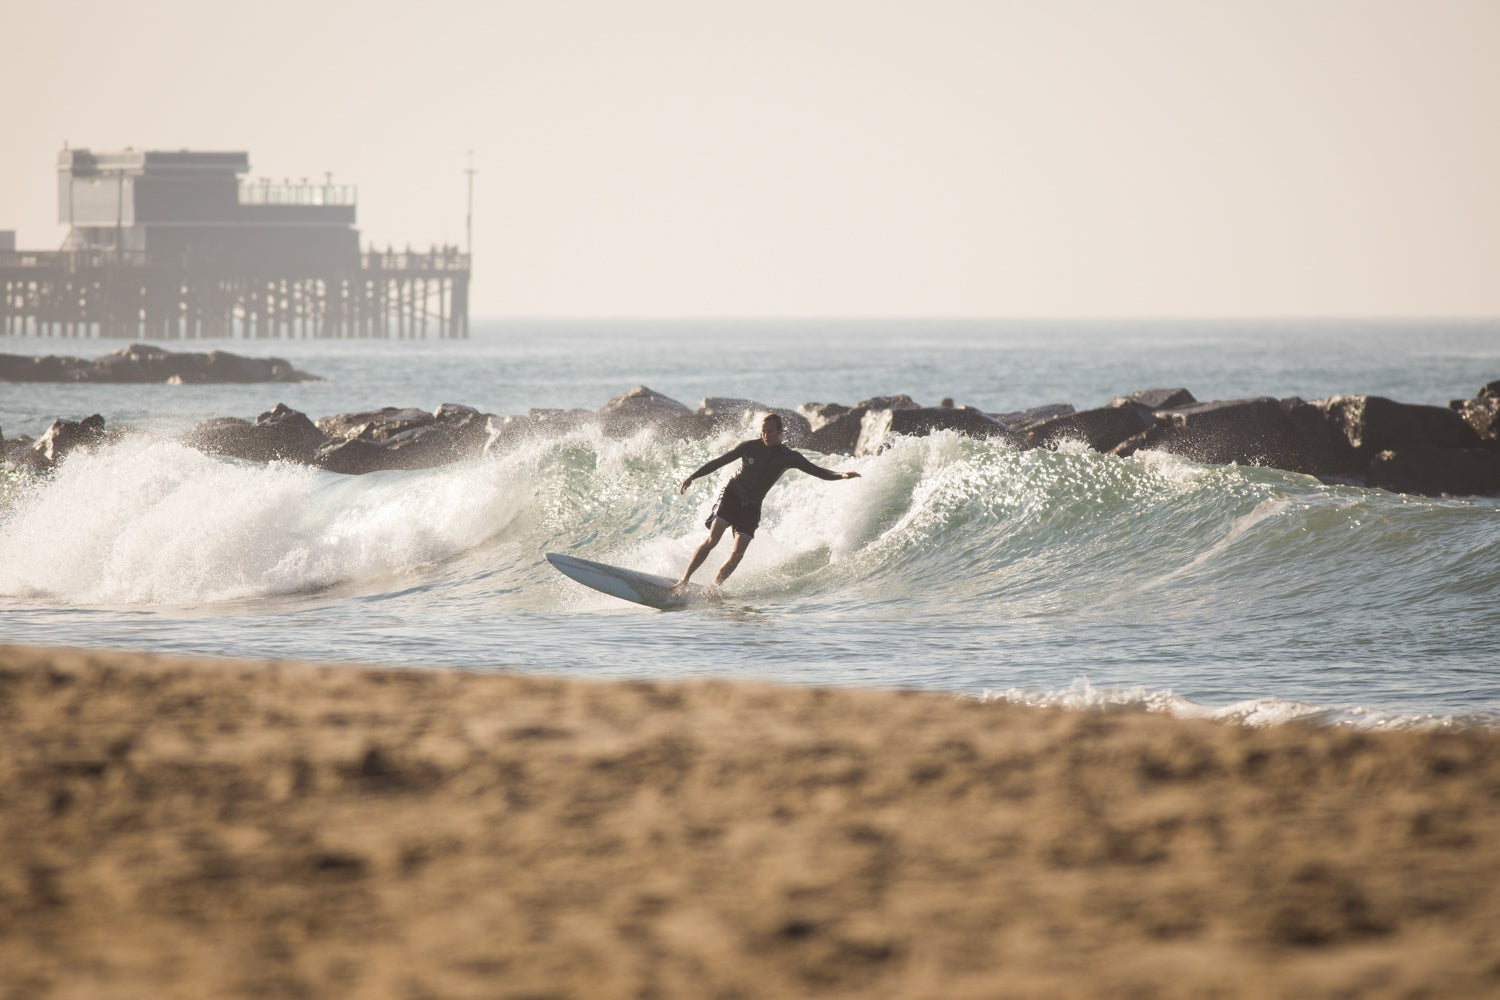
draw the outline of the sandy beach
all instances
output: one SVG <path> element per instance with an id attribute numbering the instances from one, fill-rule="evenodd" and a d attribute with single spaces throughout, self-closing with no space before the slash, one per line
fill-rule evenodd
<path id="1" fill-rule="evenodd" d="M 1297 727 L 1257 730 L 1129 712 L 1069 713 L 914 693 L 800 688 L 729 682 L 618 683 L 2 646 L 0 663 L 0 998 L 315 998 L 1196 997 L 1492 997 L 1500 994 L 1500 734 L 1368 733 Z"/>

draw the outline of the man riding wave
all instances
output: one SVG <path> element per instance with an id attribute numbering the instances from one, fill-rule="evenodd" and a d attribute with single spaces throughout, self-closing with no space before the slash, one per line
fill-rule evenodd
<path id="1" fill-rule="evenodd" d="M 759 524 L 763 498 L 787 469 L 795 469 L 825 480 L 852 479 L 861 476 L 857 471 L 838 473 L 815 465 L 805 457 L 782 443 L 783 423 L 779 415 L 771 412 L 762 421 L 760 438 L 743 442 L 727 453 L 708 462 L 686 477 L 680 484 L 679 495 L 683 495 L 692 482 L 737 459 L 742 461 L 741 469 L 727 483 L 705 525 L 710 531 L 708 538 L 698 547 L 681 579 L 673 588 L 675 593 L 684 590 L 692 574 L 701 566 L 727 529 L 733 529 L 735 539 L 733 551 L 716 575 L 715 585 L 720 585 L 730 576 L 741 560 Z"/>

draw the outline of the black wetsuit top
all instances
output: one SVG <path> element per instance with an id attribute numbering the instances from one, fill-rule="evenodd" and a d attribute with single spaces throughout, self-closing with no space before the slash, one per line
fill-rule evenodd
<path id="1" fill-rule="evenodd" d="M 757 508 L 769 490 L 785 471 L 794 468 L 825 480 L 841 480 L 842 474 L 813 465 L 807 458 L 783 444 L 769 446 L 761 438 L 746 440 L 729 452 L 705 464 L 691 475 L 691 479 L 700 478 L 737 459 L 744 461 L 741 470 L 730 479 L 726 487 Z"/>

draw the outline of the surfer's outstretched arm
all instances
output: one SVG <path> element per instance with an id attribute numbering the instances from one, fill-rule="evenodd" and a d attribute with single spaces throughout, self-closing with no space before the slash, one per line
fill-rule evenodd
<path id="1" fill-rule="evenodd" d="M 743 443 L 730 451 L 706 463 L 690 474 L 681 483 L 679 489 L 679 495 L 683 495 L 690 484 L 697 478 L 701 478 L 731 462 L 744 456 L 747 446 L 754 443 L 753 441 Z"/>
<path id="2" fill-rule="evenodd" d="M 856 471 L 850 471 L 839 473 L 816 465 L 799 452 L 793 451 L 792 467 L 821 479 L 830 480 L 860 478 L 860 473 Z"/>

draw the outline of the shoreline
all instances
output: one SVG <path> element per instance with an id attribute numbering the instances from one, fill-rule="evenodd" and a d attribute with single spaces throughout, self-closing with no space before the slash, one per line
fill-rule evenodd
<path id="1" fill-rule="evenodd" d="M 623 682 L 0 645 L 0 996 L 313 997 L 1036 997 L 1494 996 L 1500 984 L 1500 733 L 1368 732 L 1290 726 L 1256 729 L 1128 711 L 1071 712 L 912 692 L 790 687 L 739 681 Z"/>

